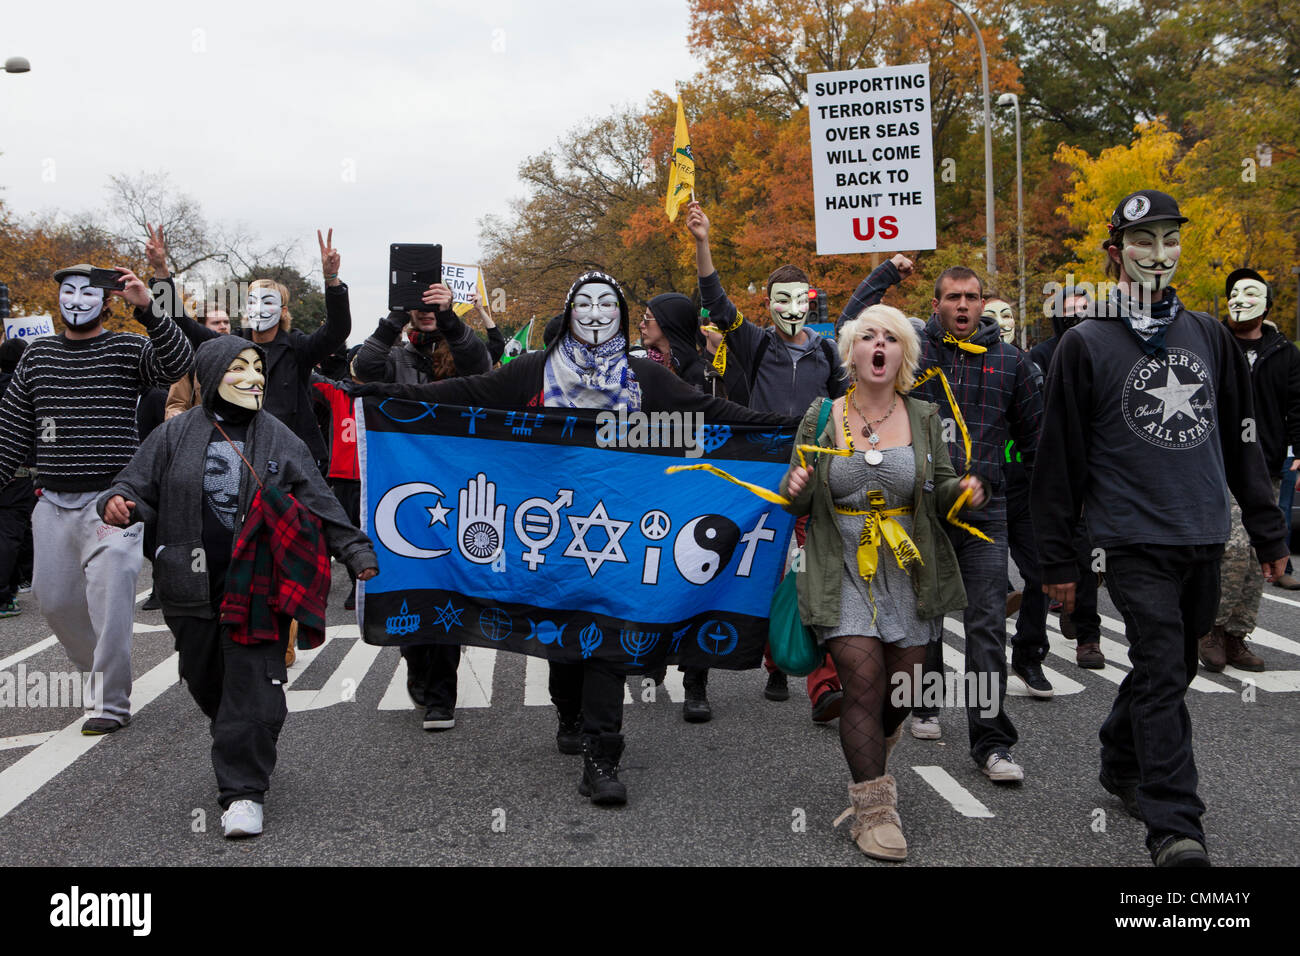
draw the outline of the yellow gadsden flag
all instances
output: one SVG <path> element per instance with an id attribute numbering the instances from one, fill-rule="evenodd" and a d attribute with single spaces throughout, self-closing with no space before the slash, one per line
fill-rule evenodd
<path id="1" fill-rule="evenodd" d="M 666 213 L 670 222 L 674 222 L 678 214 L 679 207 L 692 198 L 695 181 L 695 164 L 691 150 L 689 132 L 686 122 L 682 100 L 680 95 L 677 100 L 677 116 L 666 202 Z"/>

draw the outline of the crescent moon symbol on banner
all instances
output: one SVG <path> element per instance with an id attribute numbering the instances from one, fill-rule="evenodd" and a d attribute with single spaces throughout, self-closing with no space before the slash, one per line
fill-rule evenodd
<path id="1" fill-rule="evenodd" d="M 450 549 L 426 549 L 415 546 L 398 532 L 395 519 L 398 508 L 408 498 L 416 494 L 429 493 L 442 497 L 443 493 L 434 485 L 423 482 L 409 482 L 391 488 L 382 496 L 376 508 L 374 520 L 376 534 L 380 542 L 391 552 L 399 556 L 418 559 L 435 558 L 449 553 Z"/>

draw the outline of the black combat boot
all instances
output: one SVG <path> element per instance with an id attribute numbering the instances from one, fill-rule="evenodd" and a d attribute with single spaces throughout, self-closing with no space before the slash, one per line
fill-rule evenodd
<path id="1" fill-rule="evenodd" d="M 559 725 L 556 734 L 556 745 L 560 753 L 568 755 L 576 755 L 582 753 L 582 736 L 581 731 L 583 720 L 581 713 L 570 719 L 561 713 L 558 716 Z"/>
<path id="2" fill-rule="evenodd" d="M 606 733 L 599 735 L 583 735 L 582 739 L 584 762 L 584 772 L 578 788 L 580 794 L 589 798 L 594 805 L 622 805 L 627 803 L 627 788 L 617 778 L 618 764 L 624 748 L 623 735 Z"/>
<path id="3" fill-rule="evenodd" d="M 685 694 L 683 706 L 683 716 L 686 722 L 701 723 L 711 721 L 712 711 L 706 693 L 708 674 L 708 669 L 692 670 L 685 671 L 683 683 Z"/>

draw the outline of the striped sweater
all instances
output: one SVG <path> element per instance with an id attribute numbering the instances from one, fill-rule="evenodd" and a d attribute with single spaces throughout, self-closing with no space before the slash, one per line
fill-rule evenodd
<path id="1" fill-rule="evenodd" d="M 0 485 L 8 481 L 35 447 L 38 487 L 70 492 L 102 490 L 110 486 L 117 473 L 130 461 L 137 447 L 136 399 L 147 387 L 166 386 L 184 375 L 192 365 L 193 351 L 178 327 L 165 315 L 137 309 L 134 317 L 148 329 L 148 339 L 132 333 L 106 332 L 89 339 L 70 341 L 63 335 L 34 340 L 24 353 L 0 404 Z"/>

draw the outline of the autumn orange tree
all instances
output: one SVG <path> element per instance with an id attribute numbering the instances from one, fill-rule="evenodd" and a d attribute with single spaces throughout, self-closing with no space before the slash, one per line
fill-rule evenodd
<path id="1" fill-rule="evenodd" d="M 60 268 L 85 262 L 101 268 L 124 266 L 139 274 L 145 267 L 142 249 L 132 244 L 124 246 L 97 224 L 52 216 L 37 217 L 27 222 L 18 221 L 4 205 L 0 203 L 0 279 L 9 285 L 12 312 L 16 315 L 51 315 L 58 329 L 58 286 L 52 274 Z M 104 326 L 111 331 L 128 331 L 144 335 L 144 330 L 132 317 L 132 308 L 118 296 L 107 299 Z"/>

